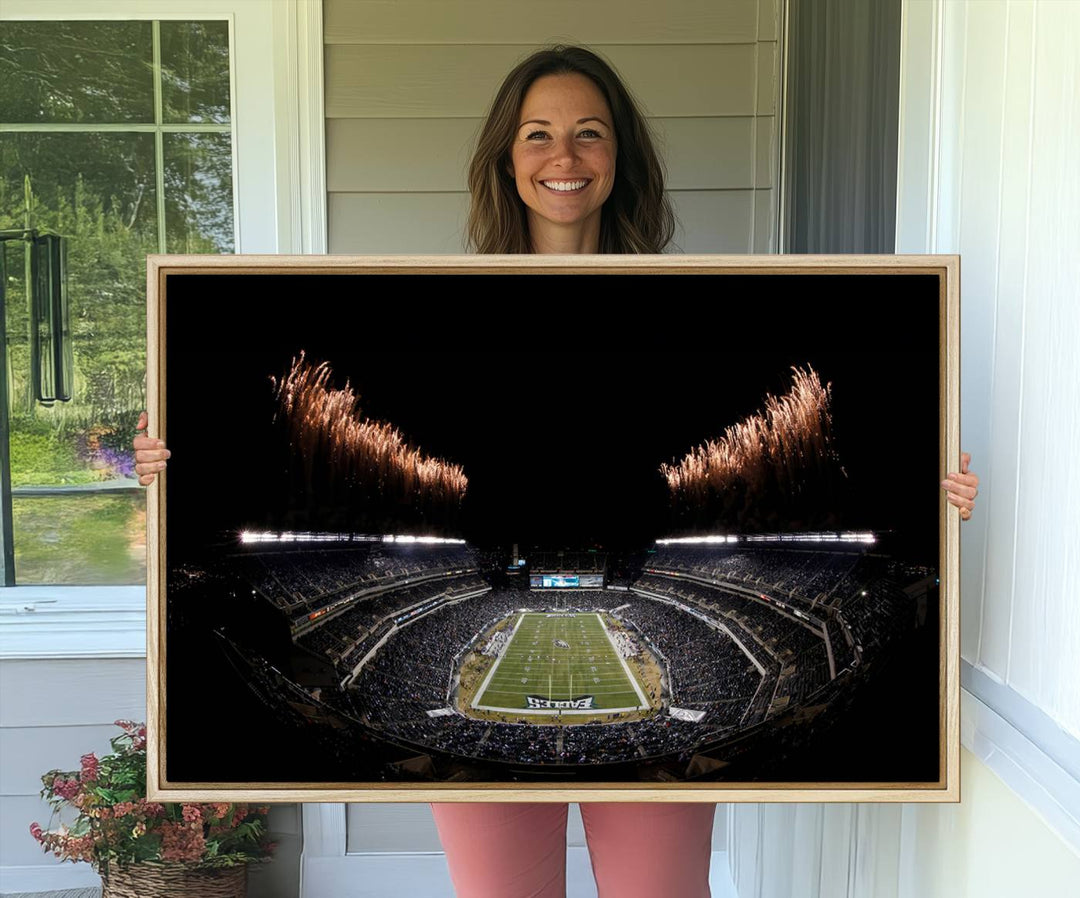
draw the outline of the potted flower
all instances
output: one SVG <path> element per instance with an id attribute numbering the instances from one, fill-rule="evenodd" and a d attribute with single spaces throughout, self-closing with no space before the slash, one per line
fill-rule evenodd
<path id="1" fill-rule="evenodd" d="M 245 892 L 247 864 L 270 860 L 274 845 L 269 841 L 266 818 L 269 808 L 227 802 L 164 804 L 146 800 L 146 726 L 121 719 L 115 723 L 124 732 L 110 741 L 114 752 L 98 759 L 93 753 L 82 756 L 79 772 L 51 771 L 42 776 L 42 797 L 53 807 L 53 820 L 63 811 L 75 812 L 75 821 L 46 831 L 35 821 L 29 831 L 44 849 L 62 860 L 90 862 L 103 879 L 103 898 L 185 898 L 242 898 Z"/>

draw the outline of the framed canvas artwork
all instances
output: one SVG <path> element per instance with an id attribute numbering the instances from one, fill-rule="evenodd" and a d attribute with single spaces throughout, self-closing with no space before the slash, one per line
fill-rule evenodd
<path id="1" fill-rule="evenodd" d="M 149 791 L 153 799 L 282 801 L 599 800 L 754 801 L 959 800 L 958 516 L 937 485 L 959 461 L 958 370 L 959 259 L 953 256 L 825 257 L 349 257 L 151 256 L 148 262 L 150 433 L 167 441 L 173 460 L 150 491 L 148 601 Z"/>

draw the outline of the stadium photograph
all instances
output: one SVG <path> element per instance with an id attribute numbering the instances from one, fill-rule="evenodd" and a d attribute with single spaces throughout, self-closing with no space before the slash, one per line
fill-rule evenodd
<path id="1" fill-rule="evenodd" d="M 166 434 L 173 456 L 164 484 L 163 767 L 168 785 L 589 783 L 924 784 L 942 781 L 942 621 L 939 475 L 941 370 L 938 279 L 932 276 L 828 275 L 778 277 L 685 275 L 646 286 L 638 276 L 488 275 L 469 279 L 469 301 L 452 275 L 243 275 L 199 273 L 170 276 L 163 312 Z"/>

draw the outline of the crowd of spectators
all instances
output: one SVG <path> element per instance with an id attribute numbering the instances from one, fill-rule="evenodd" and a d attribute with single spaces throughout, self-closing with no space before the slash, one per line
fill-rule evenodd
<path id="1" fill-rule="evenodd" d="M 902 628 L 907 596 L 888 576 L 887 562 L 856 552 L 672 548 L 658 551 L 628 590 L 495 590 L 476 572 L 474 556 L 464 549 L 406 551 L 378 546 L 358 551 L 254 552 L 245 559 L 261 594 L 290 615 L 298 608 L 326 608 L 328 598 L 338 605 L 295 638 L 299 645 L 332 663 L 343 685 L 325 692 L 320 701 L 391 740 L 471 758 L 534 764 L 595 764 L 684 755 L 809 700 L 839 672 L 892 639 Z M 453 699 L 461 659 L 471 648 L 496 657 L 512 636 L 509 627 L 484 640 L 493 625 L 522 609 L 613 613 L 628 629 L 609 631 L 621 656 L 630 657 L 647 648 L 660 661 L 664 674 L 659 713 L 641 719 L 558 726 L 533 724 L 525 714 L 517 721 L 480 720 L 457 711 Z M 554 569 L 580 569 L 588 558 L 603 570 L 603 558 L 584 552 L 573 566 L 561 555 Z M 699 721 L 678 720 L 666 713 L 669 706 L 703 712 Z"/>
<path id="2" fill-rule="evenodd" d="M 860 550 L 829 552 L 808 548 L 765 549 L 730 546 L 708 546 L 698 547 L 661 545 L 644 568 L 648 572 L 676 572 L 719 583 L 727 582 L 756 585 L 789 599 L 809 605 L 832 600 L 841 584 L 860 563 L 865 554 Z"/>
<path id="3" fill-rule="evenodd" d="M 394 626 L 395 620 L 403 611 L 435 601 L 450 603 L 463 596 L 485 591 L 488 587 L 484 581 L 475 575 L 421 582 L 414 586 L 401 586 L 368 598 L 362 597 L 355 600 L 342 612 L 319 622 L 319 626 L 297 637 L 296 642 L 308 649 L 326 657 L 343 669 L 350 669 Z"/>
<path id="4" fill-rule="evenodd" d="M 635 628 L 646 642 L 666 659 L 670 703 L 679 707 L 708 712 L 703 722 L 737 725 L 761 684 L 763 675 L 739 648 L 725 631 L 709 621 L 667 602 L 636 596 L 618 613 L 620 618 Z"/>
<path id="5" fill-rule="evenodd" d="M 477 562 L 471 549 L 464 545 L 435 545 L 408 543 L 354 542 L 317 549 L 308 544 L 298 548 L 286 544 L 256 544 L 242 547 L 232 558 L 236 571 L 260 595 L 295 619 L 354 595 L 420 576 L 428 577 L 455 571 L 477 571 Z"/>

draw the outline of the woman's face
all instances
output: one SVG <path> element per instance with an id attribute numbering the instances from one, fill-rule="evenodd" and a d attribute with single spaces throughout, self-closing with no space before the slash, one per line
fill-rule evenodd
<path id="1" fill-rule="evenodd" d="M 600 89 L 587 77 L 576 73 L 542 76 L 531 85 L 521 105 L 518 129 L 511 148 L 511 167 L 519 195 L 527 208 L 530 233 L 535 243 L 540 229 L 551 232 L 593 228 L 598 236 L 601 211 L 613 188 L 617 147 L 612 116 Z"/>

